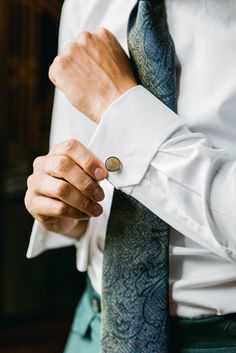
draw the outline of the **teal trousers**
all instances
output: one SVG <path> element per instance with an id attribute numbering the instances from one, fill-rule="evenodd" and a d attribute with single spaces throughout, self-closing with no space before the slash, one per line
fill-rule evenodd
<path id="1" fill-rule="evenodd" d="M 214 316 L 206 318 L 194 320 L 180 318 L 170 317 L 170 353 L 236 353 L 236 314 L 221 316 Z M 100 299 L 98 295 L 93 289 L 89 282 L 87 288 L 78 305 L 75 314 L 71 330 L 65 348 L 64 353 L 99 353 L 100 338 L 99 340 L 101 320 L 100 303 Z"/>

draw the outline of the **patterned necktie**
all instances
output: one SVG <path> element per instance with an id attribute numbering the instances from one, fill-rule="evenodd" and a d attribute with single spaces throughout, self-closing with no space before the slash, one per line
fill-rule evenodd
<path id="1" fill-rule="evenodd" d="M 143 205 L 130 196 L 115 190 L 107 231 L 104 254 L 102 290 L 102 335 L 101 339 L 102 353 L 168 353 L 168 260 L 169 226 Z M 175 58 L 175 54 L 173 42 L 167 30 L 163 1 L 153 0 L 138 1 L 130 15 L 128 29 L 128 43 L 131 57 L 139 82 L 170 108 L 176 111 Z"/>

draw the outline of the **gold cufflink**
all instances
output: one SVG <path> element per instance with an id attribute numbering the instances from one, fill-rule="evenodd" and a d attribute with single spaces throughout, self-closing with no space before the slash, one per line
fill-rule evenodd
<path id="1" fill-rule="evenodd" d="M 105 166 L 108 171 L 113 172 L 117 171 L 121 169 L 121 163 L 119 159 L 116 157 L 112 156 L 108 158 L 107 158 L 105 162 Z"/>

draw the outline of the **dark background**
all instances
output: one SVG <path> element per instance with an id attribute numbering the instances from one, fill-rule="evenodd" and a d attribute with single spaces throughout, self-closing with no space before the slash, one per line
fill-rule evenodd
<path id="1" fill-rule="evenodd" d="M 47 77 L 48 68 L 56 54 L 57 50 L 58 29 L 62 0 L 0 0 L 0 7 L 0 152 L 0 254 L 0 353 L 58 353 L 62 352 L 74 310 L 84 284 L 84 276 L 78 273 L 75 267 L 75 251 L 72 247 L 47 252 L 32 260 L 27 260 L 25 256 L 29 240 L 33 220 L 25 209 L 23 200 L 26 187 L 26 180 L 32 169 L 32 161 L 37 156 L 47 153 L 53 95 L 53 88 Z"/>

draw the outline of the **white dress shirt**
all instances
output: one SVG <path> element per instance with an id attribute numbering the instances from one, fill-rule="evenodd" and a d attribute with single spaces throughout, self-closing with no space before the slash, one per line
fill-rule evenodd
<path id="1" fill-rule="evenodd" d="M 174 113 L 140 85 L 129 90 L 109 107 L 98 126 L 73 108 L 61 92 L 56 91 L 51 134 L 51 145 L 73 137 L 87 145 L 99 157 L 104 161 L 107 157 L 114 155 L 120 159 L 122 164 L 122 172 L 110 173 L 108 180 L 101 183 L 107 197 L 102 203 L 104 211 L 100 217 L 91 219 L 87 230 L 79 242 L 61 235 L 43 230 L 37 222 L 34 226 L 27 255 L 32 258 L 47 249 L 74 244 L 77 248 L 77 268 L 81 271 L 87 270 L 95 289 L 101 294 L 101 278 L 104 241 L 114 186 L 130 194 L 171 225 L 170 248 L 170 314 L 185 317 L 195 317 L 236 312 L 236 112 L 236 2 L 232 0 L 225 2 L 218 0 L 166 0 L 166 6 L 168 26 L 176 47 L 178 79 L 178 114 Z M 82 31 L 104 26 L 113 32 L 127 51 L 126 28 L 128 16 L 135 1 L 119 0 L 66 0 L 62 14 L 59 47 L 60 51 Z"/>

